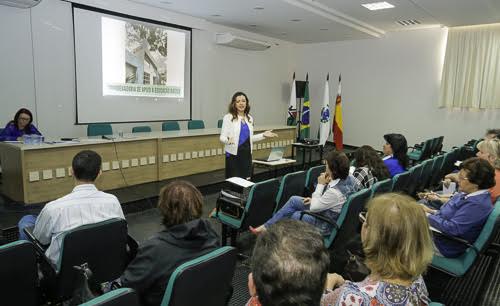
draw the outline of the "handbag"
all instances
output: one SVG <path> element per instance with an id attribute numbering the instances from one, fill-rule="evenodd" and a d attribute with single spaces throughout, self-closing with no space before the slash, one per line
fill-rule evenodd
<path id="1" fill-rule="evenodd" d="M 74 289 L 71 300 L 69 302 L 69 306 L 75 305 L 79 305 L 88 301 L 96 297 L 91 288 L 97 291 L 96 284 L 93 283 L 92 278 L 92 272 L 89 267 L 87 263 L 85 263 L 80 266 L 74 266 L 75 271 L 76 269 L 76 274 L 74 286 Z"/>

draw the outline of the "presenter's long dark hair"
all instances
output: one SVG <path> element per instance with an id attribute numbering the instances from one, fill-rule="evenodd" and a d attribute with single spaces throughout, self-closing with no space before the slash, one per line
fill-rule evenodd
<path id="1" fill-rule="evenodd" d="M 29 131 L 29 128 L 33 120 L 33 117 L 32 112 L 25 108 L 20 108 L 16 113 L 13 120 L 10 122 L 16 125 L 17 128 L 18 126 L 18 122 L 20 115 L 24 113 L 30 117 L 29 123 L 25 126 L 24 130 L 27 132 Z"/>
<path id="2" fill-rule="evenodd" d="M 253 123 L 249 121 L 251 120 L 249 116 L 250 109 L 249 100 L 247 96 L 244 92 L 239 91 L 235 93 L 234 93 L 228 108 L 228 113 L 232 114 L 233 118 L 232 120 L 233 120 L 237 119 L 238 113 L 236 107 L 236 101 L 237 97 L 242 96 L 244 96 L 246 100 L 246 107 L 244 111 L 245 115 L 250 123 Z"/>

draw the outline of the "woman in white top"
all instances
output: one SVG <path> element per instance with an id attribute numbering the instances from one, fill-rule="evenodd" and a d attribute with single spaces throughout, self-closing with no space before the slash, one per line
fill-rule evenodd
<path id="1" fill-rule="evenodd" d="M 225 172 L 226 178 L 233 177 L 237 177 L 246 178 L 250 177 L 252 160 L 251 154 L 253 145 L 253 142 L 262 140 L 266 138 L 278 136 L 270 130 L 253 136 L 254 125 L 253 117 L 249 115 L 250 108 L 249 101 L 245 93 L 241 92 L 236 92 L 232 97 L 228 112 L 224 117 L 220 137 L 220 141 L 225 144 L 226 164 Z"/>

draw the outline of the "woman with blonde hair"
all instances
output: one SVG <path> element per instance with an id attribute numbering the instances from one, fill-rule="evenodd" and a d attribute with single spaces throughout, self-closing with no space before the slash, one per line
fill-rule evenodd
<path id="1" fill-rule="evenodd" d="M 476 156 L 482 159 L 486 160 L 494 167 L 495 171 L 495 185 L 489 189 L 493 206 L 500 195 L 500 140 L 497 138 L 480 141 L 477 146 L 478 151 Z"/>
<path id="2" fill-rule="evenodd" d="M 478 143 L 477 146 L 478 151 L 476 155 L 478 157 L 489 162 L 491 166 L 493 166 L 495 170 L 495 185 L 489 189 L 493 206 L 500 195 L 500 139 L 496 138 L 491 139 L 486 139 Z M 451 173 L 445 176 L 443 184 L 447 185 L 452 181 L 458 184 L 458 172 L 454 173 Z M 449 199 L 443 199 L 437 196 L 431 196 L 431 200 L 440 200 L 445 202 Z"/>
<path id="3" fill-rule="evenodd" d="M 361 238 L 366 259 L 365 263 L 372 273 L 360 282 L 345 281 L 339 274 L 329 274 L 326 286 L 327 293 L 323 296 L 321 305 L 342 305 L 346 303 L 350 305 L 426 305 L 430 303 L 427 290 L 421 274 L 424 273 L 433 256 L 432 240 L 427 219 L 419 205 L 411 197 L 393 193 L 388 193 L 376 197 L 369 202 L 366 220 L 363 224 L 361 232 Z M 342 285 L 333 291 L 333 287 Z"/>

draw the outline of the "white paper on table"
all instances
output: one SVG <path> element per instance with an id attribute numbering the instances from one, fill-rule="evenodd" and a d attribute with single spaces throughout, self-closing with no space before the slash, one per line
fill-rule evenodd
<path id="1" fill-rule="evenodd" d="M 232 177 L 225 180 L 227 181 L 234 184 L 242 187 L 245 188 L 249 187 L 255 184 L 255 183 L 239 177 Z"/>

